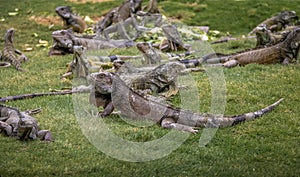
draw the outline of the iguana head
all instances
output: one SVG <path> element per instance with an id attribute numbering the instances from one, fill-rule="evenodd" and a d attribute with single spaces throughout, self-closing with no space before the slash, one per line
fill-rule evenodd
<path id="1" fill-rule="evenodd" d="M 58 6 L 55 10 L 57 14 L 61 17 L 65 19 L 66 18 L 70 18 L 70 17 L 72 13 L 71 7 L 69 6 Z"/>
<path id="2" fill-rule="evenodd" d="M 97 92 L 101 94 L 111 94 L 112 92 L 113 74 L 108 72 L 101 72 L 101 71 L 97 73 L 92 73 L 90 76 L 90 81 L 93 86 L 93 87 L 95 90 L 95 92 Z"/>
<path id="3" fill-rule="evenodd" d="M 279 14 L 279 15 L 282 20 L 287 23 L 289 23 L 293 21 L 294 20 L 298 20 L 298 16 L 297 16 L 295 11 L 284 11 Z"/>
<path id="4" fill-rule="evenodd" d="M 13 28 L 9 28 L 11 29 L 8 29 L 5 35 L 5 42 L 8 42 L 13 43 L 13 38 L 15 31 L 15 29 Z"/>
<path id="5" fill-rule="evenodd" d="M 67 29 L 69 30 L 59 30 L 55 31 L 52 33 L 52 37 L 57 46 L 64 48 L 68 48 L 69 49 L 73 47 L 73 40 L 72 40 L 74 36 L 73 31 L 72 29 Z"/>

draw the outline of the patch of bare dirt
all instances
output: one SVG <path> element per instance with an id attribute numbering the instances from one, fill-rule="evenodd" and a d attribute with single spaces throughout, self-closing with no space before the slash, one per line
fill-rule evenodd
<path id="1" fill-rule="evenodd" d="M 58 17 L 50 16 L 31 16 L 29 19 L 37 23 L 38 24 L 45 25 L 43 26 L 58 25 L 62 25 L 63 23 L 61 18 L 57 16 Z"/>
<path id="2" fill-rule="evenodd" d="M 85 3 L 89 2 L 94 3 L 98 3 L 111 1 L 113 0 L 68 0 L 69 2 L 78 3 Z"/>

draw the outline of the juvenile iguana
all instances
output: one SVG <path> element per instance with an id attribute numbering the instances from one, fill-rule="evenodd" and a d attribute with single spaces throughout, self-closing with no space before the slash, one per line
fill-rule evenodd
<path id="1" fill-rule="evenodd" d="M 211 58 L 204 61 L 207 63 L 212 64 L 221 63 L 225 67 L 233 67 L 239 65 L 246 65 L 251 63 L 264 64 L 272 64 L 277 63 L 288 64 L 292 62 L 294 61 L 292 60 L 297 60 L 299 50 L 300 38 L 300 28 L 295 28 L 297 29 L 292 30 L 287 36 L 285 40 L 275 45 L 270 46 L 268 47 L 251 50 L 234 54 L 227 55 L 217 58 Z"/>
<path id="2" fill-rule="evenodd" d="M 0 57 L 1 60 L 5 62 L 1 64 L 4 65 L 8 66 L 7 62 L 15 66 L 16 69 L 20 71 L 24 71 L 23 70 L 21 67 L 21 62 L 24 61 L 28 61 L 28 58 L 19 50 L 14 47 L 13 41 L 15 30 L 14 28 L 9 28 L 11 29 L 8 29 L 5 35 L 4 40 L 5 40 L 4 47 L 2 51 L 2 55 Z M 18 58 L 17 55 L 20 55 Z"/>
<path id="3" fill-rule="evenodd" d="M 263 25 L 261 24 L 265 24 L 270 31 L 272 32 L 279 31 L 285 28 L 289 25 L 294 21 L 298 20 L 298 16 L 297 16 L 295 11 L 283 11 L 262 22 L 258 25 L 257 26 L 257 27 Z M 248 34 L 249 35 L 253 34 L 256 28 L 256 27 Z"/>
<path id="4" fill-rule="evenodd" d="M 76 15 L 72 13 L 72 10 L 70 6 L 58 6 L 55 10 L 57 14 L 61 17 L 64 23 L 64 26 L 66 29 L 71 27 L 74 31 L 74 32 L 83 33 L 87 26 L 83 19 L 79 16 Z"/>
<path id="5" fill-rule="evenodd" d="M 49 52 L 49 55 L 58 55 L 69 54 L 73 54 L 73 48 L 75 45 L 80 46 L 82 46 L 88 49 L 98 49 L 115 48 L 119 48 L 130 47 L 134 45 L 135 45 L 133 41 L 129 40 L 104 40 L 89 38 L 82 37 L 78 37 L 74 34 L 72 29 L 67 29 L 69 30 L 59 30 L 52 32 L 52 36 L 54 43 L 52 47 Z"/>
<path id="6" fill-rule="evenodd" d="M 50 131 L 48 130 L 40 130 L 38 123 L 36 119 L 30 116 L 31 114 L 36 113 L 41 111 L 38 109 L 30 111 L 21 112 L 16 108 L 0 104 L 0 132 L 4 132 L 7 136 L 16 137 L 21 140 L 39 139 L 48 142 L 53 141 L 52 135 Z"/>
<path id="7" fill-rule="evenodd" d="M 92 86 L 90 97 L 90 103 L 98 107 L 102 106 L 105 110 L 100 114 L 102 118 L 110 115 L 115 108 L 128 118 L 138 120 L 150 120 L 159 123 L 164 128 L 181 130 L 193 133 L 197 132 L 196 127 L 227 127 L 258 118 L 269 112 L 279 104 L 284 99 L 281 99 L 269 106 L 263 109 L 257 111 L 235 116 L 225 116 L 202 113 L 197 113 L 179 108 L 174 108 L 171 106 L 148 100 L 137 93 L 130 88 L 117 76 L 107 72 L 100 72 L 91 74 L 93 88 Z"/>

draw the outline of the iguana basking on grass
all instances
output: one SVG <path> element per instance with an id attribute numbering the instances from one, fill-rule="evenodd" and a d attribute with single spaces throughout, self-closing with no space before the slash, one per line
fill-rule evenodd
<path id="1" fill-rule="evenodd" d="M 194 128 L 196 127 L 227 127 L 258 118 L 274 109 L 283 99 L 281 99 L 269 106 L 263 109 L 257 111 L 235 116 L 227 116 L 215 115 L 204 113 L 195 113 L 191 111 L 173 107 L 169 105 L 163 104 L 153 101 L 148 100 L 130 88 L 117 76 L 107 72 L 99 72 L 91 75 L 93 85 L 90 96 L 90 103 L 98 107 L 102 106 L 104 110 L 100 115 L 101 117 L 105 117 L 111 114 L 115 107 L 117 109 L 128 118 L 139 120 L 150 120 L 159 123 L 164 128 L 180 130 L 195 133 L 199 131 Z"/>
<path id="2" fill-rule="evenodd" d="M 271 32 L 279 31 L 285 28 L 289 25 L 294 21 L 298 20 L 298 16 L 297 16 L 295 11 L 283 11 L 279 13 L 271 17 L 272 18 L 267 19 L 259 24 L 258 26 L 260 26 L 264 23 Z M 256 28 L 255 28 L 247 35 L 249 35 L 253 34 Z"/>
<path id="3" fill-rule="evenodd" d="M 60 6 L 55 9 L 55 10 L 57 14 L 61 17 L 64 23 L 64 26 L 66 29 L 71 27 L 74 31 L 74 32 L 83 33 L 87 26 L 83 19 L 81 17 L 74 14 L 73 14 L 70 6 Z"/>
<path id="4" fill-rule="evenodd" d="M 275 45 L 270 46 L 268 47 L 251 50 L 234 54 L 226 55 L 221 57 L 215 58 L 211 58 L 204 61 L 207 63 L 212 64 L 221 63 L 225 67 L 233 67 L 239 65 L 246 65 L 251 63 L 264 64 L 272 64 L 277 63 L 288 64 L 292 62 L 294 61 L 292 60 L 297 60 L 299 50 L 300 36 L 300 28 L 295 28 L 297 29 L 292 30 L 287 36 L 285 40 Z"/>
<path id="5" fill-rule="evenodd" d="M 292 29 L 291 30 L 287 30 L 280 32 L 276 33 L 272 33 L 267 27 L 265 24 L 261 24 L 263 25 L 258 26 L 254 32 L 255 33 L 257 42 L 256 43 L 256 48 L 262 47 L 271 46 L 283 41 L 287 36 L 288 34 Z"/>
<path id="6" fill-rule="evenodd" d="M 8 29 L 4 38 L 5 41 L 3 50 L 2 51 L 2 55 L 1 53 L 0 59 L 3 61 L 1 65 L 4 66 L 8 66 L 11 64 L 14 65 L 17 70 L 22 71 L 24 70 L 21 67 L 21 62 L 24 61 L 28 61 L 28 58 L 19 50 L 14 47 L 13 39 L 14 37 L 15 29 L 11 28 L 9 29 Z M 19 55 L 21 56 L 16 56 Z M 8 64 L 9 62 L 10 64 Z"/>
<path id="7" fill-rule="evenodd" d="M 92 49 L 98 49 L 115 48 L 119 48 L 130 47 L 134 45 L 135 45 L 133 41 L 129 40 L 104 40 L 89 38 L 75 36 L 72 29 L 67 30 L 59 30 L 52 32 L 52 36 L 54 43 L 52 47 L 49 52 L 49 55 L 58 55 L 69 54 L 73 54 L 73 47 L 76 45 L 85 47 L 87 50 Z"/>
<path id="8" fill-rule="evenodd" d="M 178 86 L 177 80 L 180 74 L 185 74 L 191 72 L 191 70 L 186 68 L 185 65 L 178 62 L 170 62 L 156 66 L 157 67 L 150 67 L 146 68 L 144 67 L 140 68 L 136 68 L 128 62 L 121 63 L 116 61 L 113 65 L 120 64 L 116 67 L 116 74 L 130 87 L 135 90 L 138 90 L 144 93 L 156 94 L 160 93 L 167 98 L 177 94 L 178 90 Z"/>
<path id="9" fill-rule="evenodd" d="M 52 135 L 50 131 L 48 130 L 40 130 L 38 123 L 36 119 L 30 116 L 30 115 L 35 113 L 40 112 L 40 109 L 37 109 L 29 111 L 21 112 L 16 108 L 0 104 L 0 131 L 8 136 L 12 137 L 16 137 L 21 140 L 39 139 L 48 142 L 53 141 Z"/>
<path id="10" fill-rule="evenodd" d="M 124 21 L 132 16 L 132 14 L 142 9 L 142 1 L 144 0 L 127 0 L 123 2 L 123 4 L 118 7 L 114 8 L 109 12 L 106 15 L 103 20 L 99 21 L 95 27 L 94 31 L 97 33 L 99 33 L 103 32 L 105 28 L 106 28 L 114 23 L 118 23 Z"/>

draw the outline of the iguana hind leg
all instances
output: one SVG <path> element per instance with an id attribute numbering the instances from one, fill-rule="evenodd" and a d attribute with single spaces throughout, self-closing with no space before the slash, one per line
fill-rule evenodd
<path id="1" fill-rule="evenodd" d="M 197 133 L 198 131 L 199 130 L 195 130 L 194 127 L 189 126 L 177 123 L 172 119 L 170 118 L 166 118 L 162 120 L 161 125 L 164 128 L 170 129 L 174 129 L 182 131 L 184 131 L 192 133 Z"/>
<path id="2" fill-rule="evenodd" d="M 46 142 L 50 142 L 53 141 L 52 135 L 51 131 L 47 130 L 41 130 L 39 131 L 38 132 L 38 137 L 41 141 L 42 140 Z"/>
<path id="3" fill-rule="evenodd" d="M 226 62 L 223 64 L 224 67 L 229 68 L 234 67 L 239 65 L 239 62 L 236 60 L 230 60 Z"/>

